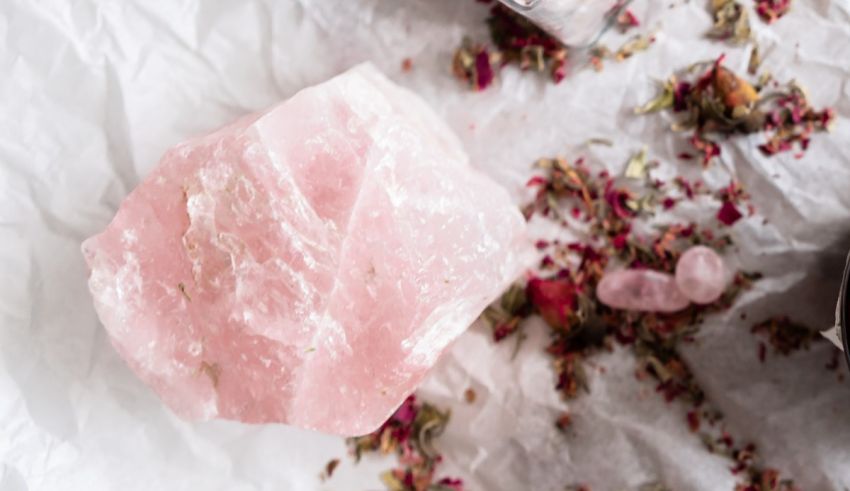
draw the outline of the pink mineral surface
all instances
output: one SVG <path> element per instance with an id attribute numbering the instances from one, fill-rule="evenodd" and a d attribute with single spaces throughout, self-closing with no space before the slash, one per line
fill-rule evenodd
<path id="1" fill-rule="evenodd" d="M 640 269 L 625 269 L 607 272 L 597 286 L 596 293 L 598 299 L 604 304 L 617 309 L 653 312 L 675 312 L 685 308 L 691 303 L 682 293 L 677 286 L 673 275 L 652 270 Z"/>
<path id="2" fill-rule="evenodd" d="M 685 296 L 695 303 L 702 304 L 709 304 L 720 298 L 727 286 L 727 273 L 722 259 L 713 249 L 703 246 L 695 246 L 688 249 L 679 259 L 676 266 L 675 277 L 678 286 Z"/>
<path id="3" fill-rule="evenodd" d="M 169 151 L 148 177 L 128 196 L 105 231 L 85 241 L 83 251 L 91 270 L 89 283 L 97 311 L 116 349 L 134 371 L 178 414 L 189 419 L 224 418 L 254 423 L 280 422 L 342 435 L 366 434 L 380 425 L 411 393 L 442 352 L 521 271 L 520 255 L 524 242 L 524 220 L 505 190 L 470 166 L 457 138 L 418 97 L 390 82 L 369 65 L 362 65 L 325 83 L 306 89 L 266 112 L 247 116 L 209 135 L 181 143 Z"/>

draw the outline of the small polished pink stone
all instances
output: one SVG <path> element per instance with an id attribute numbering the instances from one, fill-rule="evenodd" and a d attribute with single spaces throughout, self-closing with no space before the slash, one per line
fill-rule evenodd
<path id="1" fill-rule="evenodd" d="M 727 287 L 727 273 L 722 258 L 713 250 L 705 246 L 694 246 L 687 250 L 680 258 L 676 266 L 675 279 L 679 288 L 685 296 L 695 303 L 702 304 L 709 304 L 719 299 Z"/>
<path id="2" fill-rule="evenodd" d="M 599 300 L 610 307 L 617 309 L 652 312 L 674 312 L 686 308 L 689 304 L 689 300 L 680 292 L 672 275 L 652 270 L 626 269 L 606 273 L 595 290 Z"/>

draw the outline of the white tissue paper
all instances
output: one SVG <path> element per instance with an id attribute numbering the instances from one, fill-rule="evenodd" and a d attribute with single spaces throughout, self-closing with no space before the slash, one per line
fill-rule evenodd
<path id="1" fill-rule="evenodd" d="M 749 49 L 703 39 L 712 22 L 704 1 L 640 0 L 632 7 L 645 26 L 660 28 L 656 45 L 622 64 L 609 63 L 601 74 L 584 68 L 555 86 L 544 77 L 507 67 L 493 88 L 474 94 L 450 75 L 450 57 L 464 35 L 486 40 L 485 7 L 471 0 L 180 0 L 171 2 L 83 0 L 6 0 L 0 4 L 0 377 L 0 490 L 382 490 L 377 475 L 392 462 L 375 458 L 353 465 L 341 439 L 279 425 L 252 426 L 231 422 L 188 423 L 176 418 L 129 370 L 110 345 L 92 307 L 80 242 L 105 227 L 123 198 L 174 144 L 271 105 L 363 61 L 372 61 L 393 80 L 423 96 L 460 136 L 474 164 L 505 186 L 520 204 L 532 162 L 539 157 L 580 152 L 620 173 L 629 155 L 643 145 L 668 168 L 694 166 L 675 157 L 684 149 L 683 136 L 667 132 L 667 115 L 635 116 L 632 108 L 654 97 L 658 83 L 679 67 L 727 53 L 728 67 L 743 70 Z M 752 17 L 767 68 L 780 80 L 796 79 L 809 89 L 814 106 L 834 106 L 839 118 L 833 134 L 818 134 L 802 160 L 788 153 L 765 159 L 756 149 L 760 136 L 730 140 L 705 179 L 717 187 L 737 175 L 766 220 L 741 220 L 732 230 L 736 245 L 728 260 L 766 276 L 730 310 L 709 320 L 683 354 L 734 434 L 756 442 L 764 461 L 807 490 L 843 490 L 850 485 L 850 385 L 823 368 L 834 348 L 826 341 L 789 357 L 770 356 L 760 364 L 750 324 L 779 313 L 817 327 L 831 326 L 845 255 L 850 243 L 850 4 L 841 0 L 794 1 L 791 12 L 771 27 Z M 728 460 L 708 453 L 683 422 L 686 408 L 657 398 L 652 382 L 635 380 L 633 356 L 622 349 L 594 358 L 590 393 L 565 404 L 556 394 L 542 325 L 531 322 L 528 338 L 512 362 L 513 343 L 492 344 L 488 329 L 477 324 L 457 341 L 419 391 L 423 398 L 453 410 L 451 424 L 436 444 L 447 457 L 440 474 L 462 477 L 470 490 L 558 490 L 571 483 L 588 483 L 595 490 L 630 490 L 655 481 L 677 490 L 725 490 L 735 485 Z M 566 437 L 553 429 L 555 416 L 569 406 L 575 423 Z M 331 480 L 321 481 L 318 474 L 332 457 L 343 461 Z M 591 137 L 613 138 L 614 147 L 580 147 Z M 479 395 L 472 405 L 462 399 L 470 386 Z M 411 72 L 401 70 L 405 57 L 414 62 Z"/>

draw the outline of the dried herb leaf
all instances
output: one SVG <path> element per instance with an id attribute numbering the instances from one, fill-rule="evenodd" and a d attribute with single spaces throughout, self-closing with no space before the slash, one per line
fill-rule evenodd
<path id="1" fill-rule="evenodd" d="M 662 110 L 672 108 L 674 104 L 675 82 L 673 79 L 664 83 L 661 94 L 657 97 L 634 111 L 638 114 L 643 114 L 661 111 Z"/>
<path id="2" fill-rule="evenodd" d="M 365 452 L 378 452 L 384 454 L 396 453 L 400 465 L 383 473 L 380 477 L 387 489 L 401 491 L 463 491 L 463 482 L 459 479 L 443 477 L 438 480 L 435 476 L 436 470 L 442 458 L 434 447 L 433 442 L 444 430 L 449 419 L 449 412 L 440 410 L 431 404 L 417 402 L 415 396 L 410 396 L 380 428 L 371 434 L 346 440 L 357 462 Z"/>
<path id="3" fill-rule="evenodd" d="M 756 75 L 760 66 L 761 66 L 762 61 L 760 53 L 759 46 L 755 45 L 751 51 L 750 56 L 748 63 L 748 73 L 751 75 Z M 760 86 L 764 84 L 759 83 Z"/>
<path id="4" fill-rule="evenodd" d="M 634 37 L 626 42 L 614 53 L 613 58 L 619 62 L 627 59 L 639 52 L 647 50 L 655 42 L 656 36 L 655 32 L 650 34 L 640 35 Z"/>
<path id="5" fill-rule="evenodd" d="M 647 147 L 644 147 L 628 161 L 624 174 L 628 178 L 642 180 L 646 178 L 648 173 L 647 158 Z"/>
<path id="6" fill-rule="evenodd" d="M 591 168 L 580 159 L 573 162 L 563 158 L 546 158 L 536 161 L 537 174 L 527 184 L 537 191 L 533 202 L 524 208 L 528 217 L 536 213 L 570 230 L 574 242 L 538 241 L 538 250 L 544 253 L 536 275 L 527 280 L 524 301 L 517 301 L 519 289 L 504 298 L 487 317 L 503 323 L 508 319 L 511 332 L 516 332 L 519 321 L 537 312 L 550 328 L 550 341 L 547 348 L 556 377 L 555 388 L 565 400 L 577 397 L 589 388 L 588 359 L 595 353 L 610 349 L 614 341 L 631 347 L 641 363 L 640 377 L 653 379 L 658 393 L 668 401 L 680 401 L 690 405 L 686 424 L 705 441 L 707 449 L 729 457 L 744 487 L 763 482 L 763 476 L 776 476 L 761 466 L 753 444 L 737 444 L 723 429 L 720 412 L 713 408 L 684 359 L 679 354 L 679 347 L 694 338 L 705 315 L 727 309 L 741 292 L 749 288 L 757 276 L 738 272 L 721 299 L 711 305 L 694 305 L 673 314 L 628 312 L 612 309 L 599 302 L 594 293 L 601 278 L 613 262 L 625 267 L 638 267 L 673 273 L 679 255 L 691 245 L 702 244 L 722 252 L 731 242 L 726 235 L 687 222 L 648 229 L 640 220 L 655 203 L 678 199 L 688 199 L 698 195 L 717 204 L 730 203 L 736 210 L 748 198 L 742 187 L 734 181 L 716 193 L 704 189 L 701 181 L 674 180 L 678 196 L 665 196 L 666 187 L 647 178 L 623 187 L 621 178 Z M 752 114 L 758 102 L 744 83 L 731 73 L 718 76 L 722 67 L 715 62 L 696 81 L 680 83 L 673 79 L 668 82 L 666 106 L 687 116 L 693 128 L 703 129 L 709 124 L 746 128 L 737 118 L 749 117 L 725 106 L 727 101 Z M 696 133 L 692 142 L 707 157 L 720 153 L 717 143 Z M 626 166 L 628 175 L 643 176 L 649 164 L 646 155 L 639 154 Z M 562 430 L 574 424 L 570 414 L 562 414 L 554 424 Z M 506 312 L 519 304 L 516 316 Z M 749 491 L 761 490 L 755 487 L 743 488 Z"/>
<path id="7" fill-rule="evenodd" d="M 808 349 L 811 343 L 823 340 L 824 339 L 817 330 L 812 329 L 802 324 L 793 321 L 786 316 L 779 316 L 770 318 L 756 324 L 751 329 L 751 333 L 758 334 L 764 333 L 767 337 L 775 352 L 787 356 L 802 349 Z"/>
<path id="8" fill-rule="evenodd" d="M 767 137 L 767 142 L 759 147 L 763 154 L 770 155 L 790 150 L 796 145 L 802 151 L 806 149 L 814 132 L 828 130 L 835 120 L 835 112 L 831 109 L 816 111 L 810 105 L 804 91 L 792 81 L 783 88 L 770 91 L 765 90 L 766 80 L 762 77 L 757 88 L 722 65 L 723 57 L 713 62 L 696 64 L 687 70 L 692 73 L 703 69 L 703 73 L 691 81 L 678 82 L 672 77 L 665 85 L 661 95 L 635 112 L 644 113 L 670 108 L 683 116 L 671 127 L 675 131 L 692 129 L 691 145 L 702 154 L 705 166 L 720 154 L 721 148 L 710 134 L 744 134 L 763 132 Z"/>
<path id="9" fill-rule="evenodd" d="M 320 480 L 324 481 L 332 477 L 336 469 L 340 463 L 340 459 L 335 458 L 327 462 L 323 471 L 320 475 Z"/>
<path id="10" fill-rule="evenodd" d="M 729 40 L 739 44 L 747 42 L 751 36 L 751 30 L 747 10 L 738 2 L 734 0 L 712 0 L 711 7 L 714 19 L 714 24 L 711 30 L 707 33 L 708 37 L 725 40 Z"/>
<path id="11" fill-rule="evenodd" d="M 391 470 L 381 473 L 380 478 L 386 487 L 388 491 L 404 491 L 407 489 L 402 480 Z"/>

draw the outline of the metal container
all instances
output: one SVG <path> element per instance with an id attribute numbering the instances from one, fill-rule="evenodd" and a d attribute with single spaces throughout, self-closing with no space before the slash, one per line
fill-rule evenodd
<path id="1" fill-rule="evenodd" d="M 615 3 L 603 0 L 499 0 L 504 4 L 523 15 L 543 29 L 555 36 L 568 46 L 579 47 L 588 47 L 593 45 L 606 30 L 616 22 L 617 17 L 631 0 L 620 0 Z"/>

